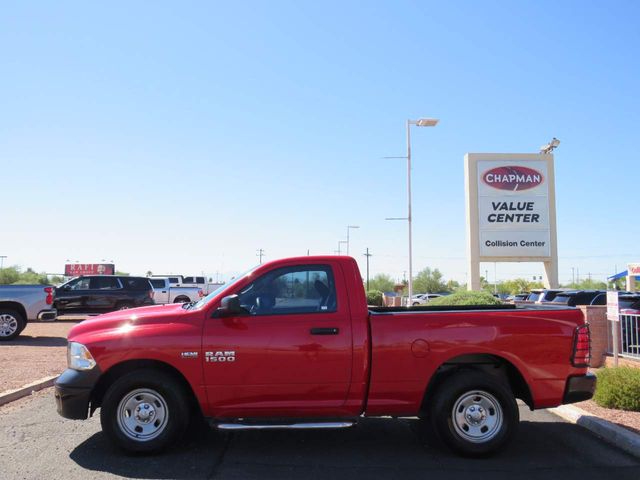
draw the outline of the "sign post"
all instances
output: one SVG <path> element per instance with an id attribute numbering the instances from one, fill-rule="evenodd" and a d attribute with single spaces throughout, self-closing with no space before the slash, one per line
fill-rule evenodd
<path id="1" fill-rule="evenodd" d="M 611 322 L 611 327 L 613 350 L 614 366 L 618 367 L 619 343 L 619 297 L 617 291 L 607 291 L 607 320 Z"/>
<path id="2" fill-rule="evenodd" d="M 480 262 L 543 262 L 545 270 L 545 287 L 558 288 L 558 270 L 556 228 L 554 158 L 552 154 L 465 154 L 465 176 L 469 275 L 468 290 L 480 290 Z"/>

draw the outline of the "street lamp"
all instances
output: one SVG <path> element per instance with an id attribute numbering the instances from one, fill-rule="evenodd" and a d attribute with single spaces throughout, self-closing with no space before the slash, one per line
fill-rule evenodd
<path id="1" fill-rule="evenodd" d="M 358 226 L 354 226 L 351 225 L 347 226 L 347 237 L 346 244 L 347 248 L 346 250 L 346 254 L 349 255 L 349 245 L 350 237 L 349 235 L 350 229 L 357 229 L 361 228 Z"/>
<path id="2" fill-rule="evenodd" d="M 408 213 L 406 218 L 387 218 L 387 220 L 407 220 L 408 222 L 409 259 L 409 274 L 408 287 L 409 305 L 413 294 L 412 256 L 412 206 L 411 183 L 411 147 L 410 128 L 412 124 L 419 127 L 433 127 L 437 125 L 439 121 L 438 119 L 430 118 L 421 118 L 416 120 L 412 120 L 408 119 L 406 122 L 407 144 L 407 153 L 406 157 L 385 157 L 388 158 L 406 158 L 407 162 L 407 183 L 408 205 Z"/>
<path id="3" fill-rule="evenodd" d="M 347 241 L 341 240 L 339 241 L 338 242 L 338 251 L 337 249 L 338 255 L 341 255 L 341 244 L 347 244 Z"/>

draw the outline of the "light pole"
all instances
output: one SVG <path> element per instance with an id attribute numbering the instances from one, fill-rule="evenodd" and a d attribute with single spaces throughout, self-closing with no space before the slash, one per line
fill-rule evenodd
<path id="1" fill-rule="evenodd" d="M 349 245 L 350 237 L 349 235 L 350 229 L 357 229 L 361 228 L 358 226 L 354 226 L 351 225 L 347 226 L 347 231 L 346 250 L 346 254 L 349 255 Z"/>
<path id="2" fill-rule="evenodd" d="M 338 255 L 341 255 L 341 244 L 347 244 L 347 241 L 346 241 L 340 240 L 342 241 L 338 241 Z"/>
<path id="3" fill-rule="evenodd" d="M 2 255 L 1 257 L 0 255 L 0 270 L 4 269 L 3 268 L 3 263 L 5 258 L 7 258 L 7 256 L 6 255 Z"/>
<path id="4" fill-rule="evenodd" d="M 373 254 L 369 253 L 369 249 L 367 246 L 366 251 L 367 252 L 363 255 L 366 257 L 366 289 L 368 292 L 369 288 L 369 259 L 372 255 Z"/>
<path id="5" fill-rule="evenodd" d="M 406 157 L 384 157 L 387 158 L 406 158 L 407 162 L 407 184 L 408 206 L 408 213 L 406 218 L 388 218 L 385 220 L 408 220 L 409 263 L 409 271 L 408 288 L 409 304 L 410 304 L 413 293 L 412 260 L 412 206 L 411 183 L 411 146 L 410 127 L 413 125 L 420 127 L 433 127 L 437 125 L 439 121 L 438 119 L 430 118 L 421 118 L 417 120 L 412 120 L 408 119 L 406 122 L 407 144 L 407 153 Z"/>

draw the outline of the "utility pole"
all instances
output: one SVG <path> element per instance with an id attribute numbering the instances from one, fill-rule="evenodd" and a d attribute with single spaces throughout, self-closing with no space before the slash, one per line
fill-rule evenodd
<path id="1" fill-rule="evenodd" d="M 352 229 L 358 229 L 361 227 L 357 226 L 349 225 L 347 227 L 347 231 L 346 250 L 346 254 L 349 255 L 350 236 L 349 233 L 351 228 Z"/>
<path id="2" fill-rule="evenodd" d="M 494 262 L 494 294 L 497 294 L 497 262 Z"/>
<path id="3" fill-rule="evenodd" d="M 5 258 L 7 258 L 7 256 L 5 255 L 1 255 L 0 258 L 0 270 L 4 269 L 3 268 L 3 263 Z"/>
<path id="4" fill-rule="evenodd" d="M 369 289 L 369 258 L 373 255 L 369 253 L 369 249 L 367 246 L 366 251 L 367 252 L 363 255 L 366 257 L 366 286 L 367 292 Z"/>
<path id="5" fill-rule="evenodd" d="M 575 267 L 571 267 L 572 271 L 572 284 L 575 284 Z"/>
<path id="6" fill-rule="evenodd" d="M 338 255 L 339 255 L 343 254 L 341 252 L 341 246 L 342 244 L 346 244 L 348 242 L 346 241 L 341 240 L 339 241 L 338 242 Z"/>
<path id="7" fill-rule="evenodd" d="M 265 256 L 264 250 L 261 248 L 259 249 L 257 249 L 257 253 L 256 256 L 259 256 L 259 264 L 262 264 L 262 260 L 263 256 Z"/>

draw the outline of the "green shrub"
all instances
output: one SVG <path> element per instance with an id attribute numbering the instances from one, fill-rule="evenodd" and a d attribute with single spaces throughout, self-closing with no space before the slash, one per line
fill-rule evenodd
<path id="1" fill-rule="evenodd" d="M 499 305 L 503 303 L 500 300 L 494 297 L 490 294 L 486 292 L 464 291 L 460 291 L 455 293 L 434 299 L 429 301 L 427 305 L 432 306 L 463 305 Z"/>
<path id="2" fill-rule="evenodd" d="M 381 291 L 377 290 L 370 290 L 366 292 L 367 300 L 367 305 L 382 306 L 383 304 L 383 294 Z"/>
<path id="3" fill-rule="evenodd" d="M 603 368 L 597 372 L 597 386 L 595 394 L 593 398 L 597 404 L 603 407 L 634 411 L 640 411 L 640 369 L 631 367 L 617 367 L 613 368 Z"/>

